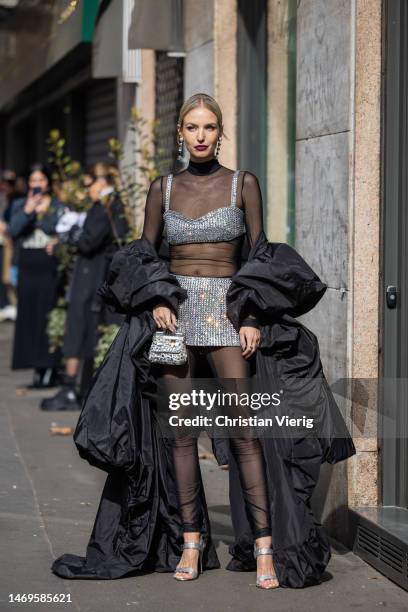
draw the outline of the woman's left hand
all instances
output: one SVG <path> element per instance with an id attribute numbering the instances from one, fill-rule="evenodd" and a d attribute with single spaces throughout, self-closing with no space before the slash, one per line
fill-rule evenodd
<path id="1" fill-rule="evenodd" d="M 259 345 L 260 341 L 260 330 L 254 327 L 246 326 L 242 326 L 239 331 L 240 343 L 243 350 L 242 355 L 246 359 L 250 357 L 256 350 Z"/>
<path id="2" fill-rule="evenodd" d="M 53 239 L 49 241 L 45 248 L 46 251 L 48 255 L 52 256 L 53 255 L 55 246 L 57 245 L 59 241 L 58 238 L 53 238 Z"/>

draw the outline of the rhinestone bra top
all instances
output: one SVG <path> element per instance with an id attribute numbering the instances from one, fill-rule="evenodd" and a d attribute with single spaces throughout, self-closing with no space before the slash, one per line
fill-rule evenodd
<path id="1" fill-rule="evenodd" d="M 223 242 L 232 240 L 245 233 L 244 212 L 236 206 L 237 184 L 239 173 L 238 169 L 233 175 L 231 189 L 231 201 L 229 205 L 217 208 L 196 219 L 186 216 L 169 208 L 170 204 L 170 196 L 173 174 L 169 174 L 167 178 L 167 184 L 165 196 L 165 209 L 163 216 L 165 225 L 164 230 L 167 236 L 168 245 L 196 243 Z"/>

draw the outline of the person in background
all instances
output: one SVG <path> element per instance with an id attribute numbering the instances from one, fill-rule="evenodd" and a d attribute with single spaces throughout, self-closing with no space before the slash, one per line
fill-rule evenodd
<path id="1" fill-rule="evenodd" d="M 13 298 L 13 304 L 9 307 L 14 309 L 13 321 L 16 317 L 16 309 L 15 304 L 17 299 L 16 296 L 18 273 L 18 258 L 21 240 L 12 238 L 8 232 L 8 225 L 10 221 L 12 205 L 15 199 L 21 198 L 25 198 L 28 190 L 27 180 L 25 176 L 17 175 L 13 170 L 5 170 L 3 173 L 0 191 L 5 193 L 7 204 L 3 213 L 3 219 L 7 228 L 7 236 L 5 242 L 5 247 L 10 249 L 12 253 L 9 272 L 9 294 L 11 291 Z"/>
<path id="2" fill-rule="evenodd" d="M 47 330 L 48 314 L 56 305 L 58 286 L 57 258 L 47 253 L 46 246 L 53 240 L 58 219 L 63 213 L 63 205 L 50 194 L 51 183 L 48 171 L 42 164 L 35 164 L 31 169 L 28 182 L 29 188 L 27 196 L 13 201 L 10 213 L 9 232 L 12 238 L 19 241 L 18 266 L 19 270 L 17 286 L 17 310 L 12 359 L 12 370 L 34 368 L 33 382 L 28 388 L 47 388 L 55 385 L 58 379 L 57 370 L 59 359 L 58 353 L 49 353 Z"/>
<path id="3" fill-rule="evenodd" d="M 93 203 L 86 216 L 68 211 L 61 220 L 64 230 L 59 239 L 61 243 L 67 243 L 77 248 L 78 253 L 68 291 L 68 303 L 66 327 L 62 350 L 66 363 L 63 386 L 54 397 L 43 399 L 39 408 L 48 411 L 77 410 L 81 408 L 77 384 L 77 379 L 82 362 L 82 370 L 87 371 L 82 376 L 81 392 L 85 393 L 93 372 L 93 363 L 98 336 L 98 326 L 103 324 L 121 323 L 122 317 L 107 311 L 97 294 L 98 289 L 104 281 L 113 254 L 121 244 L 129 229 L 123 206 L 115 189 L 116 170 L 104 164 L 98 164 L 87 170 L 84 176 L 84 182 Z M 74 224 L 66 231 L 71 218 Z"/>
<path id="4" fill-rule="evenodd" d="M 9 261 L 12 250 L 12 242 L 8 234 L 8 227 L 9 215 L 11 203 L 16 194 L 15 186 L 16 184 L 16 173 L 11 170 L 5 170 L 1 173 L 0 182 L 0 321 L 15 321 L 16 317 L 16 306 L 11 298 L 13 279 L 12 271 Z M 13 297 L 15 303 L 15 295 Z"/>
<path id="5" fill-rule="evenodd" d="M 16 316 L 16 307 L 10 301 L 8 293 L 8 284 L 5 278 L 5 250 L 7 238 L 7 225 L 1 217 L 0 220 L 0 321 L 15 320 Z"/>

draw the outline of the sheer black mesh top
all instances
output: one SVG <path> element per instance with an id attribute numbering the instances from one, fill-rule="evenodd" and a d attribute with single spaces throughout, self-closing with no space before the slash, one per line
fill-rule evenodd
<path id="1" fill-rule="evenodd" d="M 262 198 L 258 181 L 254 174 L 244 171 L 235 172 L 219 164 L 217 159 L 206 162 L 190 162 L 188 168 L 170 178 L 163 176 L 157 178 L 151 183 L 146 202 L 144 227 L 142 236 L 148 240 L 158 249 L 164 231 L 167 230 L 170 253 L 170 273 L 195 276 L 231 276 L 236 272 L 238 259 L 245 230 L 251 246 L 263 228 L 262 223 Z"/>
<path id="2" fill-rule="evenodd" d="M 204 215 L 197 218 L 187 217 L 183 214 L 170 208 L 171 198 L 171 188 L 173 176 L 172 173 L 167 177 L 164 218 L 165 231 L 169 245 L 179 244 L 202 243 L 229 241 L 245 233 L 245 226 L 243 220 L 243 211 L 236 206 L 237 181 L 239 176 L 239 171 L 235 171 L 232 177 L 231 186 L 231 201 L 225 205 L 210 211 Z"/>

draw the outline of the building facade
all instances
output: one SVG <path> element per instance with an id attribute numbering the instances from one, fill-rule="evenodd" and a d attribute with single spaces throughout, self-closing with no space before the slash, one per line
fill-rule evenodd
<path id="1" fill-rule="evenodd" d="M 93 12 L 97 28 L 54 65 L 58 69 L 54 80 L 52 66 L 7 99 L 0 99 L 1 123 L 6 145 L 2 153 L 3 165 L 23 164 L 40 153 L 45 128 L 59 122 L 68 128 L 71 152 L 87 163 L 104 154 L 103 145 L 109 135 L 118 135 L 125 144 L 130 141 L 129 110 L 136 104 L 146 119 L 159 119 L 157 144 L 160 150 L 160 172 L 166 174 L 172 166 L 176 151 L 176 121 L 181 102 L 198 90 L 214 96 L 223 108 L 227 139 L 223 140 L 219 161 L 230 167 L 250 170 L 258 176 L 264 197 L 264 223 L 268 239 L 292 243 L 329 287 L 322 301 L 301 320 L 318 336 L 324 368 L 355 440 L 357 455 L 333 467 L 325 464 L 313 500 L 314 509 L 329 533 L 401 585 L 407 587 L 408 531 L 408 411 L 404 380 L 408 378 L 406 241 L 408 237 L 406 167 L 407 143 L 408 9 L 404 0 L 128 0 L 100 2 Z M 32 128 L 39 133 L 34 142 L 28 133 Z M 63 114 L 65 100 L 69 101 L 71 112 Z M 132 162 L 132 152 L 129 146 L 126 160 Z"/>
<path id="2" fill-rule="evenodd" d="M 407 401 L 404 385 L 394 379 L 407 377 L 406 286 L 406 191 L 407 25 L 407 5 L 401 0 L 257 0 L 250 3 L 233 0 L 217 0 L 204 3 L 195 0 L 173 1 L 173 13 L 179 11 L 178 27 L 168 34 L 184 63 L 183 99 L 198 90 L 215 96 L 224 110 L 228 140 L 224 140 L 220 157 L 223 164 L 255 171 L 262 185 L 266 234 L 270 240 L 291 242 L 328 286 L 324 299 L 301 320 L 317 335 L 326 372 L 354 438 L 358 453 L 346 463 L 323 467 L 319 485 L 313 497 L 314 508 L 329 533 L 401 585 L 407 587 L 408 488 Z M 151 69 L 157 63 L 157 51 L 146 48 L 141 53 L 149 55 Z M 144 12 L 144 29 L 149 30 L 149 11 Z M 151 81 L 151 98 L 158 96 Z"/>
<path id="3" fill-rule="evenodd" d="M 96 162 L 109 160 L 108 139 L 123 136 L 123 120 L 130 98 L 133 104 L 136 85 L 140 77 L 140 52 L 129 51 L 126 44 L 117 44 L 125 39 L 124 32 L 128 31 L 131 8 L 130 2 L 107 3 L 96 0 L 84 0 L 75 2 L 63 0 L 47 0 L 43 2 L 19 1 L 14 8 L 0 11 L 0 77 L 3 85 L 0 95 L 0 122 L 2 133 L 0 152 L 1 167 L 13 168 L 18 173 L 25 173 L 34 161 L 47 162 L 47 137 L 51 129 L 59 129 L 66 142 L 66 153 L 86 166 Z M 105 12 L 109 17 L 110 29 L 103 28 Z"/>

